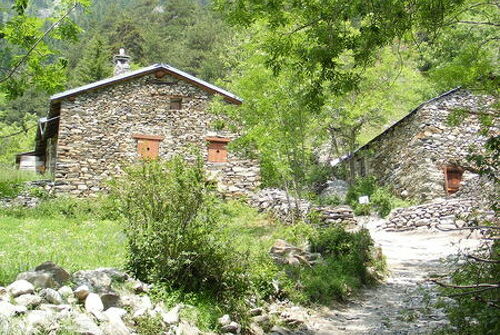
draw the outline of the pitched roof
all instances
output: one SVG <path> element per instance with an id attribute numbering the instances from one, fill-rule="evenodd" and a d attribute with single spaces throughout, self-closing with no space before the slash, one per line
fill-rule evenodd
<path id="1" fill-rule="evenodd" d="M 402 122 L 414 114 L 424 106 L 430 103 L 452 94 L 460 90 L 462 87 L 457 87 L 436 97 L 430 99 L 422 103 L 403 117 L 395 122 L 375 137 L 351 153 L 343 156 L 331 165 L 334 166 L 338 164 L 343 161 L 347 160 L 351 158 L 358 152 L 368 147 L 369 145 L 378 140 L 385 134 Z"/>
<path id="2" fill-rule="evenodd" d="M 111 85 L 138 77 L 157 72 L 159 70 L 164 71 L 173 76 L 191 83 L 211 93 L 217 93 L 223 96 L 227 100 L 236 104 L 241 104 L 243 100 L 237 96 L 225 90 L 193 76 L 183 71 L 177 69 L 167 64 L 155 64 L 150 66 L 98 81 L 82 86 L 68 90 L 51 96 L 51 104 L 59 101 L 65 98 L 77 95 L 87 91 Z"/>

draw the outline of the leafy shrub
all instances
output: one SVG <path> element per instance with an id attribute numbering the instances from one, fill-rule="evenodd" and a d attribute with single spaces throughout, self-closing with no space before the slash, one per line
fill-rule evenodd
<path id="1" fill-rule="evenodd" d="M 324 258 L 321 262 L 309 268 L 305 267 L 286 267 L 286 272 L 295 283 L 295 287 L 289 285 L 286 289 L 291 299 L 301 303 L 313 303 L 330 304 L 335 300 L 344 300 L 354 291 L 365 285 L 372 284 L 374 280 L 367 270 L 368 266 L 380 266 L 380 260 L 374 258 L 372 251 L 373 242 L 367 230 L 363 230 L 354 233 L 345 231 L 342 227 L 331 227 L 324 229 L 319 229 L 310 239 L 311 252 L 320 252 Z"/>
<path id="2" fill-rule="evenodd" d="M 485 262 L 468 259 L 463 255 L 452 261 L 456 262 L 460 260 L 461 265 L 451 274 L 451 284 L 461 286 L 473 286 L 470 289 L 441 288 L 443 295 L 455 295 L 455 303 L 443 305 L 447 312 L 451 327 L 445 329 L 451 333 L 461 335 L 491 335 L 500 333 L 500 311 L 497 303 L 500 298 L 500 288 L 480 288 L 474 287 L 480 283 L 496 285 L 500 276 L 500 243 L 497 239 L 490 247 L 483 248 L 478 256 L 482 259 L 490 259 L 490 262 Z"/>
<path id="3" fill-rule="evenodd" d="M 386 188 L 378 186 L 377 182 L 375 177 L 371 176 L 370 177 L 358 178 L 349 189 L 346 198 L 346 203 L 352 207 L 356 215 L 368 215 L 373 211 L 377 212 L 381 217 L 385 217 L 390 213 L 392 209 L 400 207 L 406 207 L 412 204 L 410 201 L 406 201 L 399 198 L 394 195 Z M 370 204 L 360 204 L 358 198 L 362 196 L 368 196 L 370 200 Z"/>
<path id="4" fill-rule="evenodd" d="M 23 190 L 26 182 L 37 179 L 37 175 L 33 172 L 18 170 L 11 168 L 0 168 L 0 198 L 5 197 L 15 197 L 20 194 Z"/>
<path id="5" fill-rule="evenodd" d="M 220 226 L 218 221 L 220 214 L 212 186 L 205 177 L 202 160 L 198 159 L 192 164 L 177 156 L 169 161 L 146 161 L 139 165 L 126 169 L 124 176 L 113 184 L 113 194 L 125 219 L 125 232 L 128 237 L 128 269 L 138 278 L 145 281 L 167 283 L 174 288 L 180 288 L 190 291 L 210 291 L 217 295 L 226 292 L 244 291 L 247 283 L 242 283 L 243 262 L 239 256 L 231 247 L 231 243 L 220 238 Z"/>

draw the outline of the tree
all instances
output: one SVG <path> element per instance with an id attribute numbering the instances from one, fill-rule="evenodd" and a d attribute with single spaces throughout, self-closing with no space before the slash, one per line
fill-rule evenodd
<path id="1" fill-rule="evenodd" d="M 263 44 L 266 55 L 266 64 L 276 73 L 286 68 L 295 70 L 300 79 L 309 81 L 310 98 L 321 105 L 323 81 L 328 80 L 337 94 L 342 94 L 353 90 L 359 83 L 362 76 L 359 71 L 372 63 L 379 48 L 392 44 L 397 40 L 401 40 L 415 29 L 431 35 L 446 23 L 446 19 L 460 9 L 465 0 L 407 0 L 397 1 L 375 0 L 371 1 L 357 0 L 350 1 L 330 0 L 297 1 L 293 0 L 269 1 L 237 0 L 215 0 L 215 7 L 226 15 L 230 22 L 248 27 L 256 23 L 266 26 L 267 32 Z M 353 60 L 348 65 L 344 61 L 345 56 Z"/>
<path id="2" fill-rule="evenodd" d="M 75 69 L 71 74 L 70 86 L 76 86 L 85 84 L 100 80 L 111 76 L 113 72 L 112 63 L 111 64 L 112 55 L 106 37 L 101 35 L 94 35 L 94 37 L 87 43 L 81 59 Z"/>
<path id="3" fill-rule="evenodd" d="M 64 69 L 66 65 L 65 59 L 59 57 L 50 44 L 50 40 L 75 40 L 80 30 L 70 16 L 78 8 L 84 8 L 90 4 L 90 0 L 62 0 L 59 6 L 54 8 L 51 16 L 42 18 L 27 14 L 29 0 L 15 0 L 10 10 L 3 9 L 3 15 L 7 17 L 6 22 L 0 25 L 0 42 L 2 49 L 9 50 L 3 54 L 9 56 L 4 58 L 2 72 L 0 76 L 0 91 L 6 92 L 7 98 L 11 99 L 20 96 L 28 88 L 39 88 L 49 93 L 53 92 L 63 87 L 65 75 Z"/>

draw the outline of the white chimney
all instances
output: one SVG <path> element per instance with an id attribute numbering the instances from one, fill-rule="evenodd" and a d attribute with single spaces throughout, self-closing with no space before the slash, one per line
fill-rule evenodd
<path id="1" fill-rule="evenodd" d="M 114 75 L 116 76 L 130 71 L 130 66 L 129 62 L 130 60 L 130 56 L 126 55 L 124 47 L 119 49 L 119 54 L 114 56 L 113 58 L 114 66 Z"/>

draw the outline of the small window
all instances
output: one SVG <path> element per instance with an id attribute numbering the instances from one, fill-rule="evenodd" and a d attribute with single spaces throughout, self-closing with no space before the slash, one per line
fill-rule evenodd
<path id="1" fill-rule="evenodd" d="M 154 159 L 158 158 L 159 154 L 159 150 L 160 142 L 164 139 L 162 136 L 133 134 L 135 135 L 131 136 L 137 140 L 137 151 L 140 157 L 144 159 Z"/>
<path id="2" fill-rule="evenodd" d="M 448 166 L 444 168 L 445 180 L 445 188 L 448 195 L 455 193 L 459 190 L 462 178 L 463 173 L 463 169 L 456 167 L 452 166 Z"/>
<path id="3" fill-rule="evenodd" d="M 171 98 L 170 101 L 170 110 L 181 110 L 182 108 L 182 98 Z"/>
<path id="4" fill-rule="evenodd" d="M 215 163 L 222 163 L 227 162 L 227 144 L 230 140 L 226 138 L 218 137 L 209 137 L 206 139 L 208 142 L 208 161 Z"/>

